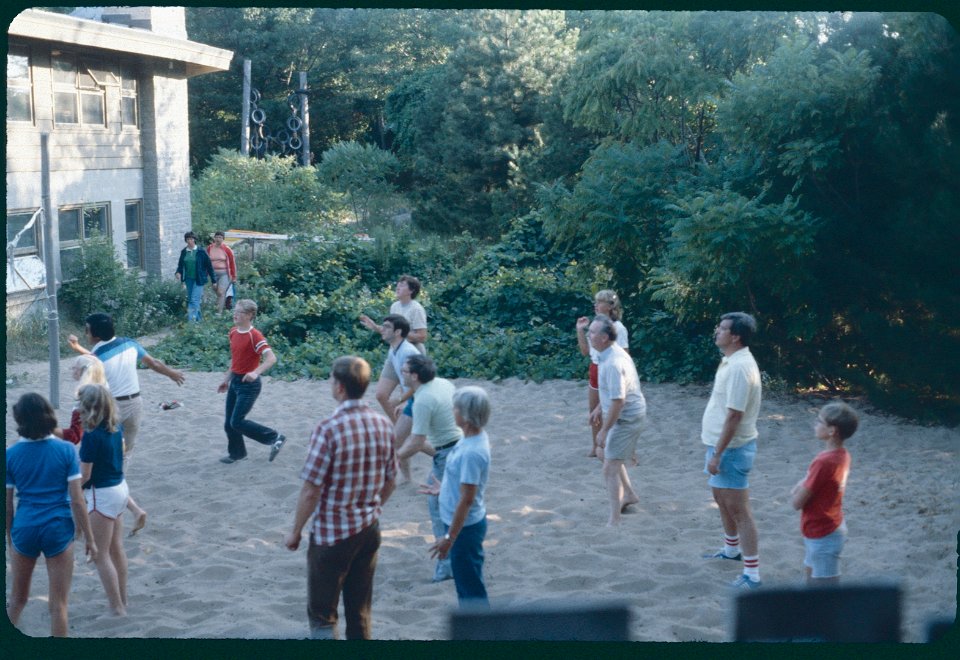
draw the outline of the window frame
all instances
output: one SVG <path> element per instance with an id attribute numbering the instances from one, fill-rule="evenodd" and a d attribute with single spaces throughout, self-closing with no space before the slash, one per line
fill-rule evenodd
<path id="1" fill-rule="evenodd" d="M 120 61 L 118 68 L 118 84 L 119 88 L 120 118 L 121 128 L 129 130 L 140 130 L 140 107 L 139 100 L 140 84 L 136 68 L 133 63 Z M 132 100 L 133 111 L 133 123 L 126 121 L 125 101 Z M 126 87 L 127 83 L 132 83 L 132 89 Z"/>
<path id="2" fill-rule="evenodd" d="M 32 233 L 34 245 L 26 247 L 17 246 L 14 250 L 14 257 L 21 257 L 34 255 L 40 257 L 41 238 L 40 233 L 42 218 L 38 217 L 37 220 L 32 228 L 32 232 L 28 232 L 25 236 Z M 8 244 L 12 237 L 9 234 L 11 216 L 28 216 L 27 221 L 40 210 L 39 208 L 11 209 L 7 210 L 6 219 L 6 224 L 8 233 L 7 238 Z M 21 241 L 24 239 L 22 235 Z"/>
<path id="3" fill-rule="evenodd" d="M 7 56 L 7 121 L 16 123 L 33 125 L 35 120 L 34 82 L 33 69 L 33 58 L 31 50 L 28 45 L 10 44 Z M 11 106 L 10 101 L 11 89 L 26 91 L 29 118 L 25 119 L 14 119 L 10 117 L 9 110 Z M 10 57 L 25 57 L 27 61 L 27 75 L 25 80 L 20 78 L 10 78 L 9 73 Z"/>
<path id="4" fill-rule="evenodd" d="M 88 211 L 102 209 L 104 213 L 104 229 L 100 234 L 112 241 L 113 234 L 111 212 L 111 205 L 110 201 L 65 205 L 58 207 L 57 212 L 58 233 L 61 237 L 58 246 L 60 258 L 62 281 L 73 279 L 64 272 L 63 264 L 65 263 L 64 254 L 80 250 L 80 257 L 82 260 L 82 243 L 92 237 L 88 233 L 86 215 Z M 66 240 L 62 240 L 62 232 L 58 231 L 62 228 L 63 214 L 77 212 L 79 215 L 77 221 L 78 237 Z"/>
<path id="5" fill-rule="evenodd" d="M 124 209 L 125 211 L 125 236 L 124 243 L 125 267 L 129 269 L 134 268 L 141 271 L 145 270 L 144 264 L 145 256 L 143 214 L 143 199 L 131 199 L 125 201 Z M 135 239 L 138 245 L 137 265 L 131 265 L 130 260 L 129 243 Z M 135 209 L 136 216 L 135 220 L 136 230 L 131 232 L 130 225 L 130 218 L 129 214 L 131 209 Z"/>
<path id="6" fill-rule="evenodd" d="M 101 58 L 72 51 L 53 50 L 50 63 L 54 126 L 59 127 L 107 128 L 109 122 L 106 87 L 112 85 L 118 85 L 119 81 Z M 73 122 L 59 119 L 58 98 L 64 98 L 69 95 L 73 98 Z M 86 105 L 93 99 L 99 107 L 98 118 L 90 122 L 86 116 L 90 106 Z M 58 67 L 58 63 L 70 63 L 73 81 L 57 80 L 61 77 L 66 78 L 67 68 Z"/>

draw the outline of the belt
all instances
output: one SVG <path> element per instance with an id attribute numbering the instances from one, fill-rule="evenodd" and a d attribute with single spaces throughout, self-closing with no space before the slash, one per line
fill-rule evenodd
<path id="1" fill-rule="evenodd" d="M 453 446 L 459 441 L 457 440 L 454 441 L 449 443 L 442 446 L 436 447 L 435 446 L 435 451 L 439 451 Z"/>
<path id="2" fill-rule="evenodd" d="M 140 392 L 137 392 L 129 395 L 117 396 L 113 398 L 118 401 L 123 401 L 130 400 L 136 398 L 140 396 Z"/>

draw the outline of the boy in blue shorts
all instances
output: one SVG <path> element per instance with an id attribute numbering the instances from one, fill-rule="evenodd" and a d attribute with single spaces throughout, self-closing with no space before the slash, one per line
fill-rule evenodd
<path id="1" fill-rule="evenodd" d="M 828 584 L 840 582 L 839 559 L 847 534 L 842 508 L 842 499 L 850 467 L 850 456 L 843 443 L 856 432 L 858 425 L 858 415 L 846 404 L 837 402 L 826 405 L 820 412 L 815 425 L 815 436 L 826 444 L 826 448 L 814 458 L 804 478 L 795 485 L 791 492 L 793 508 L 801 511 L 801 529 L 804 539 L 805 551 L 804 566 L 808 584 Z"/>

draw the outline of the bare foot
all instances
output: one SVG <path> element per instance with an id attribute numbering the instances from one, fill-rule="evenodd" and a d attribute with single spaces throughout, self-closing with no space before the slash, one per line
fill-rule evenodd
<path id="1" fill-rule="evenodd" d="M 634 504 L 636 504 L 640 501 L 638 497 L 630 497 L 628 498 L 624 498 L 621 503 L 621 510 L 620 508 L 621 513 L 625 512 L 628 507 Z"/>
<path id="2" fill-rule="evenodd" d="M 610 518 L 612 519 L 609 519 L 606 526 L 612 528 L 619 528 L 621 521 L 620 517 L 616 519 Z"/>
<path id="3" fill-rule="evenodd" d="M 596 450 L 594 449 L 585 456 L 589 457 L 597 457 Z"/>
<path id="4" fill-rule="evenodd" d="M 134 525 L 129 534 L 130 538 L 136 535 L 138 531 L 139 531 L 145 527 L 147 519 L 147 514 L 145 511 L 141 511 L 141 513 L 136 517 Z"/>

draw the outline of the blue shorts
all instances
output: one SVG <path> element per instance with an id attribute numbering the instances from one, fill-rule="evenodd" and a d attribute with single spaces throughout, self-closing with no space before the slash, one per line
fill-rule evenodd
<path id="1" fill-rule="evenodd" d="M 402 414 L 412 418 L 412 415 L 414 399 L 412 396 L 407 402 L 406 406 L 402 412 Z"/>
<path id="2" fill-rule="evenodd" d="M 803 565 L 810 568 L 812 578 L 831 578 L 840 576 L 839 560 L 847 534 L 847 529 L 845 523 L 841 523 L 840 527 L 833 532 L 823 537 L 814 539 L 804 537 L 805 555 Z"/>
<path id="3" fill-rule="evenodd" d="M 35 559 L 42 553 L 48 558 L 56 556 L 65 551 L 74 540 L 75 529 L 72 517 L 66 518 L 56 518 L 43 525 L 18 527 L 14 527 L 11 531 L 11 539 L 15 550 L 22 555 Z"/>
<path id="4" fill-rule="evenodd" d="M 727 448 L 721 455 L 718 474 L 712 476 L 706 468 L 715 453 L 715 447 L 708 447 L 705 456 L 704 473 L 709 475 L 708 484 L 715 488 L 738 489 L 748 489 L 749 485 L 747 477 L 753 465 L 757 449 L 756 440 L 753 440 L 744 445 L 736 448 Z"/>

